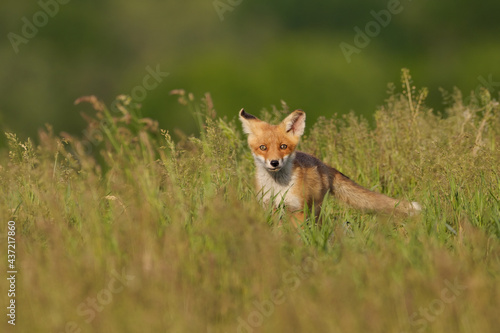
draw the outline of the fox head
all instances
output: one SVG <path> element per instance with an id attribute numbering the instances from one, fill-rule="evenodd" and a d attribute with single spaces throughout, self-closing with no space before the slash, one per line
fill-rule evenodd
<path id="1" fill-rule="evenodd" d="M 246 112 L 242 109 L 239 114 L 239 118 L 242 123 L 244 132 L 248 135 L 248 143 L 254 157 L 256 164 L 262 166 L 270 172 L 277 172 L 287 165 L 292 162 L 295 156 L 295 150 L 301 136 L 303 135 L 305 127 L 305 112 L 301 110 L 296 110 L 289 115 L 278 125 L 271 125 Z"/>

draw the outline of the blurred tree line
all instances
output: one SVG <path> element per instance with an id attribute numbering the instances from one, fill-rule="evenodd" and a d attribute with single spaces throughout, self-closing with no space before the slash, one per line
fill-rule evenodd
<path id="1" fill-rule="evenodd" d="M 172 130 L 178 128 L 189 134 L 197 130 L 193 119 L 169 92 L 180 87 L 199 96 L 210 91 L 218 114 L 234 117 L 242 106 L 251 114 L 285 101 L 292 107 L 306 110 L 310 122 L 320 115 L 342 114 L 351 111 L 368 116 L 386 99 L 387 82 L 398 82 L 401 67 L 410 67 L 416 85 L 430 87 L 429 104 L 439 111 L 443 108 L 439 86 L 449 90 L 456 85 L 466 93 L 487 82 L 496 97 L 500 88 L 499 44 L 500 26 L 498 18 L 500 1 L 446 0 L 440 1 L 420 0 L 358 1 L 238 0 L 146 1 L 90 0 L 83 2 L 64 0 L 15 1 L 7 0 L 0 13 L 0 28 L 3 33 L 0 49 L 1 70 L 0 75 L 0 120 L 3 130 L 31 136 L 46 123 L 53 124 L 56 132 L 81 133 L 84 125 L 79 113 L 90 108 L 72 103 L 80 96 L 95 94 L 109 106 L 118 94 L 133 94 L 143 106 L 143 115 L 159 120 L 161 128 Z M 347 60 L 340 43 L 348 44 L 359 50 Z M 359 30 L 366 36 L 356 36 Z"/>

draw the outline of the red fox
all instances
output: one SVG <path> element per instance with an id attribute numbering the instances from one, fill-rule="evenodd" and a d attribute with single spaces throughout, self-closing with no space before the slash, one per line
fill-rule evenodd
<path id="1" fill-rule="evenodd" d="M 296 110 L 289 115 L 278 125 L 271 125 L 246 112 L 242 109 L 239 114 L 243 129 L 248 136 L 248 143 L 255 161 L 257 191 L 262 194 L 264 203 L 271 203 L 277 207 L 282 201 L 288 209 L 300 222 L 304 222 L 303 208 L 306 203 L 310 208 L 314 204 L 316 208 L 316 216 L 318 216 L 321 204 L 325 195 L 329 193 L 335 198 L 355 208 L 366 211 L 373 211 L 387 214 L 412 215 L 419 212 L 421 208 L 420 203 L 394 199 L 382 194 L 371 191 L 359 185 L 337 170 L 325 164 L 313 156 L 296 150 L 297 145 L 304 132 L 306 113 L 301 110 Z"/>

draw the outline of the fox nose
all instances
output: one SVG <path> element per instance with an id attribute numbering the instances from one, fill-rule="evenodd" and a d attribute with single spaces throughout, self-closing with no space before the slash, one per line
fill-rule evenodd
<path id="1" fill-rule="evenodd" d="M 277 160 L 271 160 L 270 163 L 272 167 L 278 167 L 279 165 L 279 161 Z"/>

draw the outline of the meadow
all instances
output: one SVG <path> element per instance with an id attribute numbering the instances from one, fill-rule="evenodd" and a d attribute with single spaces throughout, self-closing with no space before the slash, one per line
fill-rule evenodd
<path id="1" fill-rule="evenodd" d="M 82 135 L 54 134 L 49 126 L 40 130 L 38 141 L 22 140 L 12 133 L 6 133 L 10 148 L 0 154 L 2 277 L 8 271 L 7 245 L 8 221 L 15 221 L 15 306 L 15 326 L 7 323 L 9 281 L 2 278 L 2 332 L 498 332 L 500 321 L 500 110 L 497 99 L 486 89 L 477 89 L 477 93 L 443 92 L 443 110 L 430 110 L 425 103 L 427 90 L 414 87 L 408 70 L 402 70 L 401 85 L 389 85 L 386 104 L 377 108 L 372 121 L 353 114 L 320 118 L 316 123 L 308 123 L 299 149 L 319 157 L 365 187 L 396 197 L 420 202 L 424 208 L 420 215 L 408 218 L 361 213 L 326 198 L 322 210 L 322 225 L 311 219 L 301 232 L 290 227 L 285 212 L 262 206 L 253 188 L 254 164 L 235 111 L 232 118 L 219 118 L 209 93 L 200 98 L 182 90 L 173 91 L 198 125 L 199 133 L 195 138 L 162 130 L 156 121 L 142 117 L 140 108 L 128 96 L 119 96 L 112 109 L 93 96 L 79 99 L 90 106 L 84 117 L 89 125 Z M 291 110 L 284 104 L 261 113 L 247 109 L 267 121 L 277 122 Z"/>

